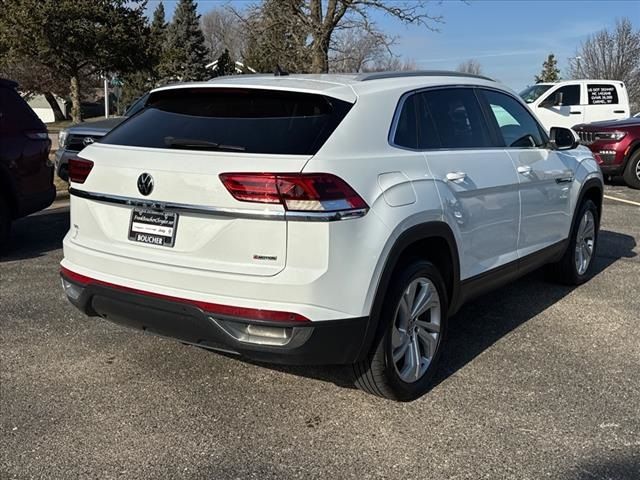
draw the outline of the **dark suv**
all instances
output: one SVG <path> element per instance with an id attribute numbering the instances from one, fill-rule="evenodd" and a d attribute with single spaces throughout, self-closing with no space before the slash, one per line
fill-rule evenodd
<path id="1" fill-rule="evenodd" d="M 633 117 L 623 120 L 611 120 L 577 125 L 573 128 L 581 138 L 581 142 L 590 148 L 598 162 L 602 171 L 605 176 L 613 176 L 622 175 L 627 185 L 636 189 L 640 189 L 640 118 Z"/>
<path id="2" fill-rule="evenodd" d="M 53 168 L 48 159 L 51 144 L 46 127 L 33 111 L 17 92 L 17 83 L 9 80 L 0 79 L 0 255 L 5 250 L 10 228 L 11 221 L 48 207 L 54 200 L 56 192 L 53 182 Z"/>

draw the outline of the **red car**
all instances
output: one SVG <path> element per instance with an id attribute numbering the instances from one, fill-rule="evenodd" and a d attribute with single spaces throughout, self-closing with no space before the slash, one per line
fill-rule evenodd
<path id="1" fill-rule="evenodd" d="M 598 162 L 605 177 L 622 175 L 627 185 L 636 189 L 640 189 L 640 118 L 633 117 L 623 120 L 615 120 L 576 125 L 573 128 L 581 138 L 581 142 L 590 148 Z"/>
<path id="2" fill-rule="evenodd" d="M 10 223 L 14 220 L 45 208 L 53 202 L 56 192 L 53 182 L 53 167 L 48 158 L 51 144 L 46 127 L 16 90 L 17 86 L 15 82 L 0 78 L 0 255 L 4 252 L 9 235 Z"/>

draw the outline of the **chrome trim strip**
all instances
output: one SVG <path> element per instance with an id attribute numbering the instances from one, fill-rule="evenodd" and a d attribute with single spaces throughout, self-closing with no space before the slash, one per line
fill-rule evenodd
<path id="1" fill-rule="evenodd" d="M 180 213 L 188 213 L 235 218 L 256 219 L 263 220 L 329 222 L 363 217 L 368 212 L 368 208 L 331 212 L 294 212 L 267 210 L 256 210 L 214 207 L 150 200 L 92 192 L 69 187 L 69 194 L 81 198 L 96 201 L 120 205 L 161 211 L 168 210 Z"/>

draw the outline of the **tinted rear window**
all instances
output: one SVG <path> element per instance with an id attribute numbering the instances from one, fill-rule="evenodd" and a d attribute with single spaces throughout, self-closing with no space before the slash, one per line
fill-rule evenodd
<path id="1" fill-rule="evenodd" d="M 167 90 L 151 94 L 144 110 L 124 122 L 102 139 L 101 143 L 157 148 L 207 149 L 206 144 L 223 146 L 222 150 L 267 154 L 314 154 L 325 142 L 348 112 L 353 104 L 324 96 L 293 92 L 250 89 L 199 88 Z M 188 145 L 180 147 L 174 145 L 178 141 Z M 191 141 L 202 148 L 188 146 Z"/>

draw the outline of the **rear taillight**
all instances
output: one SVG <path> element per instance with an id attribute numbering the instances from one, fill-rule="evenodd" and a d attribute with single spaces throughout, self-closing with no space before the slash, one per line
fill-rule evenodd
<path id="1" fill-rule="evenodd" d="M 77 158 L 70 158 L 68 164 L 68 168 L 69 178 L 71 182 L 83 184 L 93 168 L 93 162 L 89 160 Z"/>
<path id="2" fill-rule="evenodd" d="M 331 174 L 297 174 L 249 173 L 225 173 L 220 175 L 220 179 L 234 198 L 240 201 L 259 203 L 280 203 L 289 211 L 307 211 L 330 212 L 368 208 L 366 202 L 343 180 Z"/>

